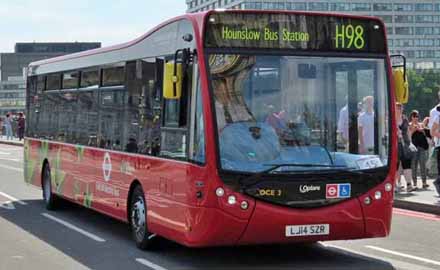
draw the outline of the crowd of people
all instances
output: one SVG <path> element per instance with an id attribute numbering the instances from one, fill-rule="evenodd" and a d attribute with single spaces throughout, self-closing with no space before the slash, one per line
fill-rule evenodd
<path id="1" fill-rule="evenodd" d="M 435 107 L 431 109 L 429 116 L 421 120 L 418 110 L 413 110 L 406 116 L 403 110 L 403 105 L 397 102 L 395 107 L 398 130 L 398 171 L 396 174 L 396 191 L 403 191 L 412 192 L 420 189 L 426 189 L 430 187 L 427 181 L 428 175 L 432 177 L 436 176 L 436 180 L 432 183 L 440 196 L 440 102 L 440 90 L 438 93 L 439 103 Z M 406 187 L 402 183 L 402 173 L 406 183 Z M 421 185 L 419 185 L 418 176 L 420 170 Z"/>
<path id="2" fill-rule="evenodd" d="M 0 117 L 0 137 L 1 139 L 12 140 L 15 138 L 22 140 L 24 137 L 25 125 L 25 121 L 24 114 L 20 112 L 21 113 L 19 113 L 15 115 L 8 113 L 3 117 Z"/>

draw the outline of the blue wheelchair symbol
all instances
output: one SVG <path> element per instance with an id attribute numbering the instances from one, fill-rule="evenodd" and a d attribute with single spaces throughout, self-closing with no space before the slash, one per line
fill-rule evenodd
<path id="1" fill-rule="evenodd" d="M 351 184 L 347 183 L 349 184 L 339 184 L 339 188 L 338 190 L 339 192 L 338 197 L 341 198 L 350 198 L 351 194 Z"/>

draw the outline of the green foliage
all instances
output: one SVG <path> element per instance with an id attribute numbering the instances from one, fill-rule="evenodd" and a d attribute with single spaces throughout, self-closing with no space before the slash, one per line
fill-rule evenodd
<path id="1" fill-rule="evenodd" d="M 424 117 L 429 116 L 429 112 L 435 105 L 439 103 L 437 94 L 440 89 L 440 73 L 432 70 L 428 71 L 420 72 L 416 72 L 413 70 L 408 70 L 409 92 L 409 102 L 405 106 L 405 114 L 408 115 L 413 110 L 418 110 L 420 114 L 420 122 Z"/>

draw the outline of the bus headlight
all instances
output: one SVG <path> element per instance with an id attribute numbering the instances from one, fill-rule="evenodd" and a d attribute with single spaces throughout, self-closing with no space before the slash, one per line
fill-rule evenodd
<path id="1" fill-rule="evenodd" d="M 240 205 L 242 207 L 240 208 L 244 210 L 248 209 L 249 205 L 247 201 L 242 201 Z"/>
<path id="2" fill-rule="evenodd" d="M 374 195 L 374 197 L 376 200 L 380 200 L 382 196 L 382 195 L 381 191 L 376 191 Z"/>
<path id="3" fill-rule="evenodd" d="M 370 205 L 371 203 L 371 199 L 369 196 L 364 198 L 364 202 L 366 205 Z"/>
<path id="4" fill-rule="evenodd" d="M 224 196 L 225 192 L 223 188 L 219 187 L 218 187 L 215 192 L 217 193 L 215 194 L 219 197 L 220 197 Z"/>
<path id="5" fill-rule="evenodd" d="M 237 202 L 236 197 L 234 195 L 230 195 L 228 198 L 228 204 L 233 205 Z"/>
<path id="6" fill-rule="evenodd" d="M 390 192 L 392 189 L 392 184 L 390 183 L 386 183 L 385 186 L 385 191 Z"/>

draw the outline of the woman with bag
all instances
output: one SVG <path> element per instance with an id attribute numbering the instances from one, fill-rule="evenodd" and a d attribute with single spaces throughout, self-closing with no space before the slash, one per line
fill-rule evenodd
<path id="1" fill-rule="evenodd" d="M 427 179 L 426 166 L 428 150 L 429 146 L 427 138 L 425 134 L 424 125 L 418 121 L 419 119 L 419 113 L 417 110 L 413 110 L 410 115 L 409 131 L 411 135 L 411 140 L 414 145 L 417 149 L 413 156 L 411 165 L 412 171 L 412 177 L 413 181 L 414 189 L 418 190 L 417 183 L 417 174 L 418 168 L 420 165 L 420 169 L 422 181 L 422 188 L 425 189 L 429 187 L 427 183 Z"/>
<path id="2" fill-rule="evenodd" d="M 400 171 L 403 170 L 403 174 L 407 185 L 407 192 L 411 192 L 415 190 L 412 185 L 412 178 L 411 161 L 415 151 L 418 149 L 411 143 L 409 131 L 409 123 L 407 119 L 403 114 L 403 108 L 402 104 L 397 102 L 396 105 L 396 114 L 398 138 L 398 160 L 399 162 L 398 167 L 398 171 L 396 175 L 396 180 L 397 190 L 399 191 L 403 189 L 401 185 L 400 175 Z"/>

